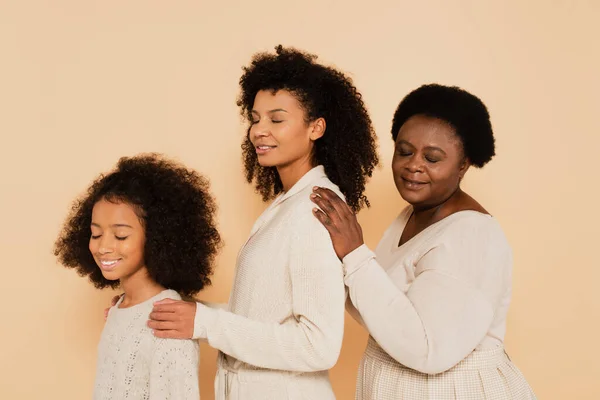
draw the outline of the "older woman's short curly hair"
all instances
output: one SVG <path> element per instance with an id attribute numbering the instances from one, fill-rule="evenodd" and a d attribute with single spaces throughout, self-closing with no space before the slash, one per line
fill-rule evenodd
<path id="1" fill-rule="evenodd" d="M 495 142 L 489 114 L 487 108 L 479 98 L 460 88 L 435 84 L 428 84 L 420 87 L 408 94 L 399 104 L 394 114 L 391 132 L 395 141 L 403 124 L 414 115 L 422 115 L 437 118 L 446 122 L 454 129 L 456 134 L 461 140 L 465 155 L 473 166 L 481 168 L 495 156 Z"/>

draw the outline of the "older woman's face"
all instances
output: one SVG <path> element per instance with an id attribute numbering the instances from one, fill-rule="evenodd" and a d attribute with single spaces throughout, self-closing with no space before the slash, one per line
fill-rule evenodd
<path id="1" fill-rule="evenodd" d="M 436 206 L 444 202 L 454 194 L 459 187 L 460 181 L 470 164 L 464 155 L 462 142 L 450 125 L 440 119 L 417 115 L 407 120 L 400 128 L 395 144 L 395 149 L 392 166 L 396 186 L 401 196 L 416 209 L 424 209 Z"/>

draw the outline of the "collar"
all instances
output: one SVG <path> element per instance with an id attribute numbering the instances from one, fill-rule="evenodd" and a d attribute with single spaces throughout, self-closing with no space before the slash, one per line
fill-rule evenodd
<path id="1" fill-rule="evenodd" d="M 312 184 L 316 181 L 322 178 L 327 178 L 323 165 L 318 165 L 309 171 L 292 186 L 288 191 L 280 195 L 275 201 L 275 203 L 280 203 L 293 196 Z"/>

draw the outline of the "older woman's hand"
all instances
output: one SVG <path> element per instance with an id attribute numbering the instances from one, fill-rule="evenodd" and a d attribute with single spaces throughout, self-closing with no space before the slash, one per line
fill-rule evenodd
<path id="1" fill-rule="evenodd" d="M 335 252 L 340 260 L 364 243 L 363 239 L 362 230 L 353 211 L 349 207 L 338 195 L 329 189 L 320 187 L 314 187 L 311 196 L 311 200 L 320 208 L 314 208 L 313 212 L 318 220 L 323 224 L 330 234 Z"/>

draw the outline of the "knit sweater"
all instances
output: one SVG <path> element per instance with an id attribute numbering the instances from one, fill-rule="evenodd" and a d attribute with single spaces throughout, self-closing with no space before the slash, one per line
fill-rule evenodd
<path id="1" fill-rule="evenodd" d="M 277 198 L 258 219 L 238 256 L 236 274 L 227 310 L 211 308 L 199 303 L 197 307 L 194 336 L 203 339 L 221 352 L 216 385 L 216 399 L 284 399 L 295 398 L 325 400 L 334 398 L 327 371 L 336 363 L 341 347 L 343 335 L 345 292 L 341 263 L 334 251 L 329 234 L 312 213 L 313 204 L 310 199 L 313 186 L 324 186 L 341 195 L 338 188 L 326 177 L 323 166 L 318 166 L 307 173 L 289 190 Z"/>
<path id="2" fill-rule="evenodd" d="M 166 298 L 181 299 L 178 293 L 172 290 L 166 290 L 142 303 L 126 308 L 119 308 L 122 299 L 110 310 L 98 347 L 97 368 L 93 400 L 199 400 L 198 374 L 199 352 L 196 341 L 188 340 L 161 339 L 154 336 L 147 323 L 154 302 Z"/>

